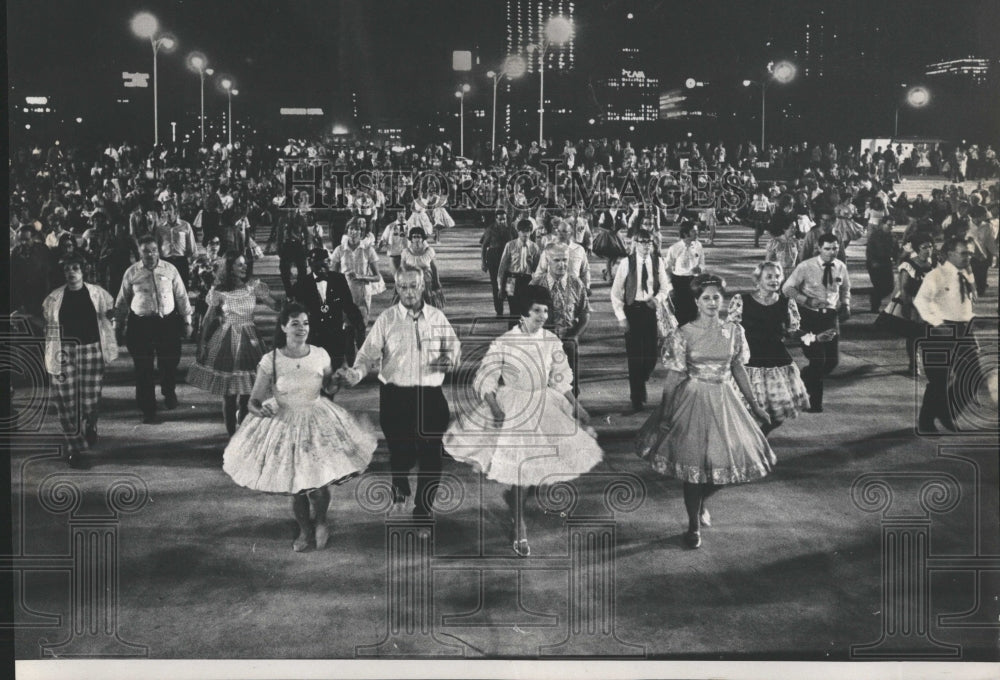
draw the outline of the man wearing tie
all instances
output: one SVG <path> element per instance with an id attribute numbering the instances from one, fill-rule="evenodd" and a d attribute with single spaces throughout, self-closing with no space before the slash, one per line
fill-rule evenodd
<path id="1" fill-rule="evenodd" d="M 962 237 L 945 240 L 942 251 L 946 261 L 926 275 L 914 300 L 914 305 L 924 320 L 935 329 L 933 347 L 935 354 L 944 355 L 942 343 L 951 344 L 947 365 L 931 360 L 930 351 L 926 352 L 924 366 L 928 382 L 918 416 L 918 433 L 931 434 L 937 432 L 934 421 L 939 420 L 946 429 L 955 431 L 954 415 L 967 406 L 971 396 L 962 386 L 976 386 L 982 381 L 976 342 L 968 333 L 969 325 L 974 316 L 973 303 L 976 298 L 973 281 L 968 272 L 971 248 Z M 962 376 L 961 385 L 955 385 L 959 389 L 950 390 L 948 386 L 949 373 Z"/>
<path id="2" fill-rule="evenodd" d="M 819 254 L 802 262 L 795 268 L 782 287 L 783 294 L 798 304 L 801 316 L 801 329 L 803 333 L 803 353 L 810 364 L 800 373 L 810 398 L 809 412 L 821 414 L 823 397 L 823 378 L 831 373 L 839 362 L 839 319 L 846 320 L 850 315 L 850 282 L 846 264 L 837 258 L 840 247 L 837 237 L 829 232 L 818 237 Z"/>
<path id="3" fill-rule="evenodd" d="M 531 283 L 549 289 L 552 299 L 552 306 L 549 318 L 549 324 L 553 333 L 561 339 L 564 351 L 573 374 L 572 387 L 574 396 L 579 396 L 579 383 L 578 346 L 579 338 L 588 325 L 590 313 L 587 287 L 579 278 L 569 272 L 569 257 L 567 244 L 553 242 L 548 245 L 543 254 L 548 264 L 547 268 L 536 275 Z M 579 248 L 579 244 L 571 244 Z"/>
<path id="4" fill-rule="evenodd" d="M 155 393 L 154 360 L 159 371 L 165 408 L 171 410 L 177 407 L 176 384 L 176 370 L 181 356 L 181 327 L 185 337 L 190 337 L 192 312 L 185 285 L 176 267 L 160 259 L 160 252 L 156 237 L 147 234 L 139 242 L 140 261 L 132 265 L 125 271 L 115 304 L 118 328 L 122 328 L 127 317 L 125 341 L 133 362 L 136 381 L 136 400 L 142 415 L 142 421 L 147 424 L 157 424 Z"/>
<path id="5" fill-rule="evenodd" d="M 530 219 L 522 219 L 517 224 L 518 237 L 506 244 L 499 264 L 501 294 L 507 297 L 511 316 L 514 318 L 514 323 L 523 316 L 523 290 L 529 285 L 540 258 L 540 248 L 529 238 L 534 226 Z"/>
<path id="6" fill-rule="evenodd" d="M 572 225 L 566 220 L 557 217 L 554 221 L 556 240 L 549 243 L 561 245 L 567 257 L 568 273 L 581 281 L 588 296 L 591 292 L 590 267 L 587 253 L 583 246 L 573 240 Z M 548 257 L 549 250 L 546 246 L 541 253 L 538 265 L 534 273 L 535 282 L 541 280 L 548 271 L 550 264 Z"/>
<path id="7" fill-rule="evenodd" d="M 380 396 L 379 406 L 380 422 L 389 449 L 394 503 L 398 511 L 411 494 L 408 473 L 415 463 L 420 464 L 413 516 L 419 518 L 430 517 L 441 473 L 442 437 L 449 424 L 450 412 L 442 387 L 446 372 L 456 369 L 460 361 L 460 342 L 443 312 L 423 303 L 424 278 L 422 271 L 403 264 L 396 276 L 396 290 L 399 294 L 400 302 L 384 311 L 375 322 L 352 367 L 340 369 L 336 374 L 339 382 L 355 385 L 374 367 L 379 366 Z"/>
<path id="8" fill-rule="evenodd" d="M 647 399 L 646 384 L 654 369 L 658 353 L 656 308 L 658 304 L 664 304 L 671 289 L 663 261 L 652 249 L 653 237 L 649 231 L 640 228 L 635 235 L 635 251 L 620 262 L 616 271 L 611 290 L 612 308 L 620 326 L 624 330 L 632 409 L 625 414 L 630 415 L 641 411 Z"/>
<path id="9" fill-rule="evenodd" d="M 670 277 L 674 309 L 678 324 L 682 325 L 697 318 L 697 310 L 690 287 L 691 279 L 703 271 L 703 248 L 698 239 L 698 226 L 693 222 L 683 222 L 679 229 L 680 240 L 673 244 L 665 253 L 665 268 Z"/>
<path id="10" fill-rule="evenodd" d="M 300 276 L 293 286 L 290 297 L 307 307 L 311 323 L 307 343 L 324 348 L 331 358 L 332 367 L 335 371 L 344 364 L 348 332 L 344 328 L 345 315 L 354 331 L 351 341 L 361 345 L 365 337 L 365 324 L 362 313 L 353 300 L 350 288 L 344 275 L 329 269 L 330 262 L 328 250 L 322 248 L 315 248 L 309 252 L 308 261 L 311 274 L 307 276 Z"/>

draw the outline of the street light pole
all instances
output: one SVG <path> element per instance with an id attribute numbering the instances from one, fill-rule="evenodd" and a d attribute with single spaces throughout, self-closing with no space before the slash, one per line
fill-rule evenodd
<path id="1" fill-rule="evenodd" d="M 493 90 L 492 113 L 491 142 L 491 148 L 490 146 L 491 155 L 495 155 L 496 137 L 496 117 L 497 95 L 499 81 L 503 74 L 501 73 L 493 74 Z"/>
<path id="2" fill-rule="evenodd" d="M 777 63 L 772 62 L 767 65 L 767 74 L 759 81 L 743 80 L 743 86 L 748 87 L 752 84 L 759 84 L 761 88 L 761 154 L 764 154 L 766 139 L 765 135 L 766 129 L 766 90 L 769 83 L 772 79 L 780 83 L 785 84 L 790 82 L 795 78 L 797 71 L 796 66 L 790 62 L 786 61 L 782 61 Z"/>
<path id="3" fill-rule="evenodd" d="M 539 71 L 540 75 L 540 92 L 539 115 L 539 148 L 541 149 L 543 145 L 544 106 L 544 75 L 545 57 L 549 44 L 547 38 L 543 43 L 540 53 Z"/>
<path id="4" fill-rule="evenodd" d="M 151 38 L 153 53 L 153 80 L 154 86 L 153 90 L 154 100 L 154 147 L 158 145 L 158 75 L 157 58 L 158 50 L 156 40 Z"/>
<path id="5" fill-rule="evenodd" d="M 464 92 L 459 91 L 460 107 L 460 156 L 464 157 Z"/>
<path id="6" fill-rule="evenodd" d="M 463 84 L 455 93 L 455 95 L 460 101 L 460 156 L 464 157 L 464 95 L 471 90 L 471 86 L 467 84 Z"/>
<path id="7" fill-rule="evenodd" d="M 169 51 L 175 47 L 176 39 L 169 35 L 157 36 L 159 25 L 157 18 L 148 12 L 142 12 L 133 17 L 131 24 L 131 29 L 136 36 L 150 39 L 153 55 L 154 136 L 154 145 L 158 145 L 159 141 L 158 130 L 158 53 L 161 49 Z"/>
<path id="8" fill-rule="evenodd" d="M 498 85 L 500 80 L 505 76 L 510 79 L 520 77 L 524 73 L 526 66 L 524 60 L 516 56 L 507 57 L 502 69 L 498 72 L 489 71 L 486 75 L 493 79 L 492 127 L 491 140 L 491 154 L 495 154 L 496 140 L 496 114 Z"/>
<path id="9" fill-rule="evenodd" d="M 219 85 L 227 93 L 228 109 L 227 123 L 228 133 L 228 144 L 231 149 L 233 144 L 232 138 L 233 130 L 232 97 L 238 94 L 238 90 L 233 87 L 235 83 L 229 76 L 220 78 Z"/>
<path id="10" fill-rule="evenodd" d="M 760 152 L 763 156 L 765 152 L 766 109 L 766 80 L 761 80 L 761 104 L 762 108 L 761 119 L 761 147 Z"/>
<path id="11" fill-rule="evenodd" d="M 205 138 L 205 116 L 204 109 L 205 95 L 204 88 L 206 75 L 211 76 L 215 71 L 210 68 L 206 68 L 207 64 L 207 58 L 202 54 L 198 52 L 194 52 L 188 56 L 188 65 L 190 69 L 194 70 L 198 73 L 200 80 L 200 127 L 201 145 L 204 146 Z"/>
<path id="12" fill-rule="evenodd" d="M 200 83 L 200 142 L 202 147 L 204 147 L 205 137 L 204 92 L 204 87 L 205 73 L 203 69 L 199 69 Z"/>
<path id="13" fill-rule="evenodd" d="M 572 22 L 560 16 L 551 17 L 545 27 L 543 39 L 538 49 L 540 56 L 539 64 L 540 84 L 539 125 L 539 147 L 543 147 L 544 141 L 544 83 L 545 57 L 551 44 L 562 44 L 571 37 L 573 29 Z"/>

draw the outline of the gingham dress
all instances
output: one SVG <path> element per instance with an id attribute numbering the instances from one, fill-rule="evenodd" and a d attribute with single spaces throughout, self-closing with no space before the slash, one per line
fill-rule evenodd
<path id="1" fill-rule="evenodd" d="M 206 298 L 209 308 L 220 305 L 223 315 L 221 325 L 213 333 L 207 342 L 205 354 L 188 370 L 187 383 L 220 396 L 250 394 L 255 380 L 256 368 L 265 350 L 254 324 L 254 309 L 257 303 L 269 299 L 269 290 L 265 283 L 254 279 L 244 288 L 232 291 L 210 290 Z"/>

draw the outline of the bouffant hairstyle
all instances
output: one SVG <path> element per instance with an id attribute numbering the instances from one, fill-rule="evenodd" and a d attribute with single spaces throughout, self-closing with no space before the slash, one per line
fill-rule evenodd
<path id="1" fill-rule="evenodd" d="M 524 305 L 522 317 L 527 317 L 533 305 L 537 304 L 544 305 L 550 310 L 552 309 L 552 298 L 549 290 L 543 286 L 533 285 L 528 285 L 525 290 L 522 298 Z"/>
<path id="2" fill-rule="evenodd" d="M 716 275 L 708 273 L 704 273 L 695 277 L 690 284 L 690 288 L 695 298 L 700 297 L 708 287 L 717 287 L 724 296 L 726 292 L 725 280 Z"/>

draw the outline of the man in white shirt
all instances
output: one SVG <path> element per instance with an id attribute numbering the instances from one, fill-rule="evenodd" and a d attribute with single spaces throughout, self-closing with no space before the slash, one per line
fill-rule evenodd
<path id="1" fill-rule="evenodd" d="M 339 370 L 336 375 L 340 381 L 356 386 L 373 367 L 379 366 L 380 396 L 380 423 L 390 451 L 390 463 L 395 506 L 399 509 L 411 494 L 408 473 L 415 463 L 420 465 L 413 514 L 417 519 L 430 516 L 441 472 L 442 437 L 449 424 L 450 412 L 442 387 L 446 372 L 454 370 L 460 363 L 461 346 L 456 334 L 442 311 L 423 303 L 424 278 L 420 270 L 404 265 L 397 271 L 395 287 L 401 302 L 387 309 L 378 317 L 358 353 L 353 367 Z"/>
<path id="2" fill-rule="evenodd" d="M 683 222 L 679 229 L 680 240 L 673 244 L 664 255 L 665 267 L 673 288 L 672 297 L 678 325 L 682 325 L 696 318 L 697 310 L 690 287 L 692 279 L 703 271 L 704 259 L 702 246 L 698 238 L 698 226 L 693 222 Z"/>
<path id="3" fill-rule="evenodd" d="M 555 222 L 556 239 L 554 242 L 564 246 L 568 260 L 568 268 L 569 274 L 580 280 L 584 285 L 588 297 L 591 291 L 590 268 L 586 250 L 579 244 L 573 241 L 572 225 L 565 220 L 558 218 Z M 542 278 L 547 273 L 549 268 L 548 250 L 546 247 L 541 253 L 537 267 L 533 275 L 536 280 Z"/>
<path id="4" fill-rule="evenodd" d="M 671 284 L 667 276 L 663 261 L 652 249 L 653 237 L 649 231 L 640 228 L 635 235 L 635 251 L 619 263 L 612 286 L 611 295 L 612 308 L 620 327 L 624 331 L 632 409 L 625 414 L 630 415 L 641 411 L 647 399 L 646 383 L 654 370 L 658 354 L 656 307 L 665 302 L 671 290 Z"/>
<path id="5" fill-rule="evenodd" d="M 967 406 L 972 397 L 963 387 L 980 383 L 981 372 L 977 346 L 974 339 L 968 334 L 968 326 L 974 317 L 973 306 L 976 296 L 973 281 L 968 272 L 971 249 L 967 242 L 959 237 L 945 240 L 942 252 L 947 260 L 925 276 L 913 304 L 924 320 L 936 329 L 934 340 L 923 348 L 925 372 L 928 380 L 918 417 L 918 433 L 931 434 L 937 432 L 934 421 L 939 420 L 946 429 L 955 431 L 954 416 Z M 962 376 L 961 384 L 952 389 L 947 385 L 950 374 Z M 938 356 L 946 354 L 949 360 L 945 366 L 931 358 L 932 353 Z"/>
<path id="6" fill-rule="evenodd" d="M 837 256 L 840 247 L 837 237 L 826 232 L 818 238 L 819 254 L 800 263 L 783 284 L 782 291 L 785 296 L 796 301 L 801 315 L 801 329 L 815 338 L 808 342 L 803 338 L 803 352 L 810 364 L 800 373 L 810 398 L 809 412 L 820 413 L 823 409 L 823 378 L 831 373 L 839 363 L 839 317 L 845 320 L 850 316 L 851 288 L 847 267 Z"/>
<path id="7" fill-rule="evenodd" d="M 177 408 L 176 383 L 176 371 L 181 355 L 181 327 L 185 337 L 190 337 L 192 312 L 185 284 L 174 266 L 160 259 L 159 247 L 153 235 L 140 239 L 139 248 L 141 259 L 126 270 L 116 300 L 117 328 L 125 328 L 125 341 L 134 365 L 136 384 L 136 401 L 145 424 L 157 424 L 155 392 L 155 374 L 159 373 L 165 408 L 171 410 Z"/>
<path id="8" fill-rule="evenodd" d="M 162 259 L 176 267 L 181 276 L 183 282 L 190 281 L 190 262 L 194 259 L 196 250 L 195 235 L 190 224 L 183 220 L 179 219 L 176 203 L 169 201 L 163 204 L 162 212 L 163 218 L 155 227 L 155 231 L 160 247 Z"/>

